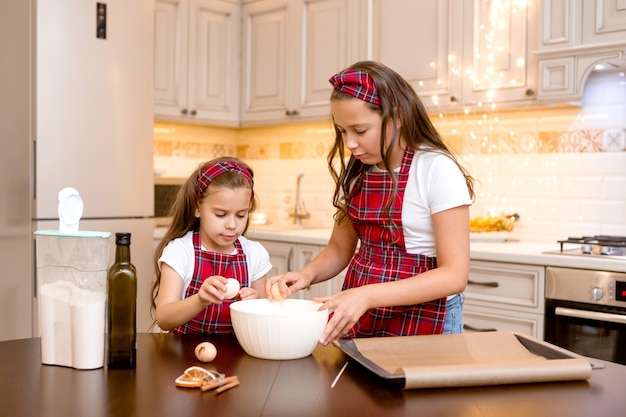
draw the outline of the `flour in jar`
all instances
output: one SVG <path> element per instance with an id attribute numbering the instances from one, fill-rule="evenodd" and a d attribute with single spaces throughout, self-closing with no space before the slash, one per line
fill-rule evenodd
<path id="1" fill-rule="evenodd" d="M 46 364 L 66 366 L 78 369 L 94 369 L 103 367 L 104 361 L 105 322 L 106 293 L 83 290 L 67 280 L 44 284 L 40 287 L 39 294 L 42 363 Z"/>

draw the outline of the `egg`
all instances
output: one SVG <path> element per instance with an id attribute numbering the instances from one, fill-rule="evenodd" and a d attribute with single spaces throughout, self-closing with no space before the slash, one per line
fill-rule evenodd
<path id="1" fill-rule="evenodd" d="M 224 292 L 224 297 L 227 299 L 231 299 L 237 295 L 240 289 L 240 285 L 238 281 L 237 280 L 232 278 L 228 278 L 227 281 L 226 286 L 227 288 L 225 294 Z"/>
<path id="2" fill-rule="evenodd" d="M 277 281 L 273 284 L 272 285 L 270 291 L 272 296 L 274 300 L 280 300 L 284 299 L 284 297 L 280 290 L 280 288 Z"/>
<path id="3" fill-rule="evenodd" d="M 195 357 L 202 362 L 210 362 L 215 359 L 217 355 L 217 351 L 216 346 L 209 342 L 202 342 L 196 346 L 195 351 Z"/>

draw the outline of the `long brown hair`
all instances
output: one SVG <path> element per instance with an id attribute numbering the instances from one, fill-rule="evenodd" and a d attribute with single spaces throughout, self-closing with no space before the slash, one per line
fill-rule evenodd
<path id="1" fill-rule="evenodd" d="M 392 223 L 390 208 L 397 194 L 397 181 L 396 174 L 390 166 L 391 151 L 401 138 L 408 148 L 415 150 L 425 148 L 447 155 L 455 162 L 463 174 L 472 200 L 474 200 L 473 179 L 467 170 L 460 164 L 452 151 L 445 143 L 432 123 L 422 102 L 408 82 L 396 72 L 383 64 L 372 61 L 360 61 L 347 68 L 363 71 L 370 75 L 381 103 L 380 107 L 368 102 L 364 103 L 382 117 L 380 149 L 383 162 L 393 181 L 393 190 L 386 203 L 385 210 Z M 359 192 L 363 175 L 370 167 L 351 155 L 346 163 L 346 151 L 340 130 L 335 125 L 335 141 L 327 157 L 330 173 L 336 185 L 333 197 L 333 206 L 337 208 L 335 218 L 340 224 L 347 220 L 347 202 Z M 330 100 L 359 100 L 353 96 L 334 89 Z M 392 127 L 391 140 L 387 140 L 386 133 L 388 124 Z"/>
<path id="2" fill-rule="evenodd" d="M 235 162 L 248 170 L 252 179 L 254 174 L 251 168 L 238 158 L 225 156 L 202 163 L 188 178 L 178 191 L 169 213 L 171 223 L 167 231 L 155 250 L 153 262 L 155 275 L 151 290 L 151 314 L 154 320 L 153 327 L 156 323 L 156 301 L 160 284 L 161 274 L 158 261 L 162 254 L 164 249 L 170 241 L 183 237 L 186 233 L 200 228 L 200 219 L 195 217 L 195 213 L 202 201 L 208 194 L 211 187 L 224 187 L 232 189 L 241 188 L 247 188 L 252 189 L 252 185 L 242 174 L 232 171 L 224 173 L 216 177 L 202 193 L 198 196 L 197 183 L 198 179 L 207 167 L 223 162 L 230 161 Z M 253 192 L 253 197 L 250 202 L 249 213 L 255 211 L 257 204 L 257 197 Z M 247 220 L 244 234 L 249 226 Z"/>

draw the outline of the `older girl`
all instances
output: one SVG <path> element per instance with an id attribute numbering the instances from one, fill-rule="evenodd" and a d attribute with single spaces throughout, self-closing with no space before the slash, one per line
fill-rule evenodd
<path id="1" fill-rule="evenodd" d="M 429 334 L 461 331 L 462 293 L 466 285 L 469 267 L 469 209 L 474 195 L 472 178 L 457 161 L 432 124 L 423 105 L 410 85 L 393 70 L 377 62 L 359 62 L 330 78 L 333 89 L 330 103 L 336 138 L 328 157 L 330 172 L 336 183 L 333 204 L 337 209 L 334 228 L 328 246 L 304 269 L 268 279 L 265 292 L 277 281 L 283 295 L 290 295 L 301 288 L 334 277 L 348 265 L 343 292 L 317 299 L 334 312 L 319 340 L 325 345 L 334 338 Z M 358 241 L 360 245 L 355 256 Z"/>

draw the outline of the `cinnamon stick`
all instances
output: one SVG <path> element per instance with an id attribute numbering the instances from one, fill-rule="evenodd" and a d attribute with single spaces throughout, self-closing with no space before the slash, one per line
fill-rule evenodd
<path id="1" fill-rule="evenodd" d="M 227 383 L 216 389 L 215 393 L 218 394 L 219 394 L 227 390 L 235 387 L 239 385 L 240 384 L 239 380 L 235 380 L 228 383 Z"/>
<path id="2" fill-rule="evenodd" d="M 214 389 L 224 384 L 223 381 L 210 381 L 208 382 L 204 382 L 200 387 L 203 392 Z"/>
<path id="3" fill-rule="evenodd" d="M 224 386 L 238 380 L 237 376 L 231 376 L 217 381 L 212 381 L 204 382 L 200 387 L 203 392 L 207 391 Z"/>

